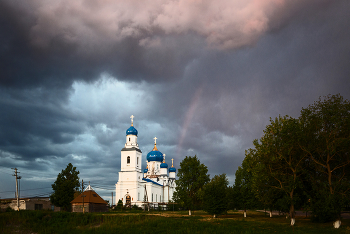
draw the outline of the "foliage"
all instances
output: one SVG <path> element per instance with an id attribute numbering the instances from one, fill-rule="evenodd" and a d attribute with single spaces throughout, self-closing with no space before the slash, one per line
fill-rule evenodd
<path id="1" fill-rule="evenodd" d="M 301 145 L 302 150 L 306 152 L 312 164 L 309 169 L 313 169 L 316 173 L 310 173 L 310 178 L 312 186 L 311 200 L 312 210 L 314 214 L 318 214 L 317 219 L 321 221 L 334 220 L 339 219 L 342 206 L 346 203 L 350 196 L 350 102 L 339 95 L 329 95 L 322 100 L 321 98 L 313 104 L 301 111 L 301 120 L 306 140 Z"/>
<path id="2" fill-rule="evenodd" d="M 119 199 L 119 200 L 116 207 L 115 208 L 116 210 L 121 211 L 123 208 L 123 203 L 121 199 Z"/>
<path id="3" fill-rule="evenodd" d="M 219 215 L 223 213 L 227 210 L 227 194 L 228 180 L 225 173 L 221 175 L 216 175 L 212 178 L 210 182 L 203 186 L 203 210 L 207 212 L 212 215 Z"/>
<path id="4" fill-rule="evenodd" d="M 234 192 L 242 206 L 249 206 L 254 196 L 268 208 L 285 210 L 288 204 L 291 217 L 293 218 L 295 207 L 304 207 L 307 211 L 311 209 L 314 215 L 313 220 L 320 222 L 325 222 L 339 219 L 342 209 L 350 203 L 350 103 L 339 95 L 329 95 L 311 105 L 307 108 L 303 108 L 299 118 L 295 119 L 288 116 L 275 118 L 266 128 L 261 139 L 253 141 L 254 148 L 246 151 L 246 156 L 241 166 L 236 172 L 236 178 Z"/>
<path id="5" fill-rule="evenodd" d="M 257 201 L 253 187 L 253 174 L 256 167 L 254 155 L 256 150 L 251 149 L 246 152 L 246 156 L 241 165 L 238 169 L 235 174 L 235 184 L 233 188 L 234 204 L 235 208 L 239 209 L 243 209 L 245 211 L 248 209 L 257 208 Z"/>
<path id="6" fill-rule="evenodd" d="M 186 208 L 190 210 L 199 209 L 202 205 L 202 203 L 200 195 L 200 191 L 205 184 L 210 180 L 207 167 L 203 164 L 201 164 L 197 156 L 192 157 L 187 155 L 180 164 L 180 167 L 177 174 L 178 178 L 176 182 L 177 187 L 175 192 L 174 197 L 176 202 L 182 204 Z"/>
<path id="7" fill-rule="evenodd" d="M 276 190 L 282 192 L 281 196 L 287 196 L 289 199 L 288 204 L 290 204 L 290 216 L 294 218 L 295 200 L 296 196 L 297 188 L 301 186 L 300 177 L 305 173 L 304 166 L 304 162 L 307 155 L 301 150 L 300 145 L 303 140 L 301 125 L 299 120 L 287 116 L 283 117 L 279 117 L 274 120 L 270 120 L 270 125 L 267 126 L 260 141 L 254 141 L 254 144 L 257 151 L 257 162 L 266 170 L 262 173 L 268 177 L 269 183 L 266 184 L 266 179 L 263 181 L 272 192 L 277 195 Z M 274 196 L 274 199 L 270 199 L 274 205 L 276 201 L 282 197 Z M 258 175 L 260 179 L 262 175 Z"/>
<path id="8" fill-rule="evenodd" d="M 66 211 L 70 211 L 71 209 L 71 204 L 70 202 L 74 199 L 74 195 L 77 190 L 78 190 L 80 186 L 79 177 L 78 178 L 79 171 L 76 171 L 76 167 L 74 167 L 70 162 L 65 169 L 62 172 L 58 174 L 56 181 L 52 185 L 54 192 L 50 197 L 51 202 L 56 206 L 61 207 Z"/>

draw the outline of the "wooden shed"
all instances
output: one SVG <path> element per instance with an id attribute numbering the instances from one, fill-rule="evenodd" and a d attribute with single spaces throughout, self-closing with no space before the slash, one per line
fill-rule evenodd
<path id="1" fill-rule="evenodd" d="M 84 191 L 83 193 L 82 193 L 72 201 L 71 200 L 72 208 L 72 212 L 83 212 L 83 208 L 84 208 L 84 212 L 106 212 L 108 211 L 108 207 L 107 202 L 100 197 L 91 187 L 90 184 Z"/>

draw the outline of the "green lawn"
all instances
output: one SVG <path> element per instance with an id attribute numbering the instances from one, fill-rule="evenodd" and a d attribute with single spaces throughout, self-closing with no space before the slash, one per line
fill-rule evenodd
<path id="1" fill-rule="evenodd" d="M 248 212 L 248 217 L 244 219 L 242 214 L 238 212 L 231 212 L 218 218 L 214 219 L 202 211 L 195 211 L 190 218 L 186 211 L 172 212 L 121 212 L 98 214 L 82 214 L 61 212 L 39 211 L 24 211 L 16 212 L 12 212 L 0 213 L 0 233 L 87 233 L 121 233 L 125 234 L 130 233 L 240 233 L 244 234 L 255 233 L 313 233 L 317 234 L 328 233 L 350 233 L 350 220 L 343 220 L 342 225 L 340 229 L 334 229 L 331 223 L 319 224 L 321 223 L 313 223 L 308 219 L 304 217 L 298 217 L 294 227 L 289 226 L 289 220 L 282 216 L 277 216 L 270 218 L 262 213 L 258 212 Z"/>

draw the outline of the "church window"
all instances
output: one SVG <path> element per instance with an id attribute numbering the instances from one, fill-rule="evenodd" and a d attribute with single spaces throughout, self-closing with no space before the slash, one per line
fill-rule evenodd
<path id="1" fill-rule="evenodd" d="M 131 198 L 128 194 L 126 197 L 126 206 L 130 207 L 131 205 Z"/>
<path id="2" fill-rule="evenodd" d="M 140 193 L 138 193 L 138 200 L 140 200 Z"/>
<path id="3" fill-rule="evenodd" d="M 130 138 L 129 136 L 129 143 L 131 139 Z"/>
<path id="4" fill-rule="evenodd" d="M 139 163 L 139 157 L 137 157 L 137 166 Z"/>
<path id="5" fill-rule="evenodd" d="M 130 156 L 128 156 L 127 159 L 127 164 L 130 164 Z"/>

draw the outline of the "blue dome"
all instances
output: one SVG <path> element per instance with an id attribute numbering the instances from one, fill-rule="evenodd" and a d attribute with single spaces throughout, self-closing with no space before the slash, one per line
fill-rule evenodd
<path id="1" fill-rule="evenodd" d="M 145 170 L 144 168 L 144 173 L 147 173 L 148 171 L 147 167 Z"/>
<path id="2" fill-rule="evenodd" d="M 130 126 L 126 131 L 126 135 L 136 135 L 137 137 L 138 131 L 132 126 Z"/>
<path id="3" fill-rule="evenodd" d="M 147 155 L 147 160 L 150 161 L 157 161 L 162 162 L 163 160 L 163 155 L 160 151 L 156 150 L 154 150 L 150 152 Z"/>
<path id="4" fill-rule="evenodd" d="M 160 168 L 168 168 L 168 163 L 167 165 L 164 161 L 161 165 L 160 163 Z"/>
<path id="5" fill-rule="evenodd" d="M 176 168 L 172 167 L 169 169 L 169 172 L 176 172 Z"/>

